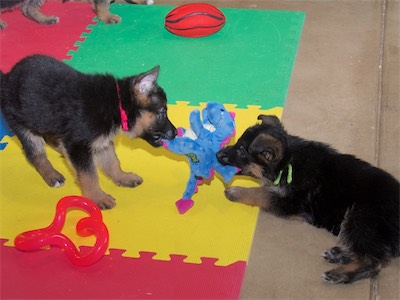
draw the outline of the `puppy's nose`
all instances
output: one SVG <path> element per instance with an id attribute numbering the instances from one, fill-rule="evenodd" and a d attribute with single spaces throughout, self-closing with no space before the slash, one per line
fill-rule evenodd
<path id="1" fill-rule="evenodd" d="M 165 135 L 164 133 L 164 138 L 167 139 L 169 139 L 170 140 L 175 138 L 177 134 L 177 129 L 174 127 L 166 131 Z"/>
<path id="2" fill-rule="evenodd" d="M 226 165 L 229 163 L 228 158 L 228 156 L 226 152 L 227 151 L 221 150 L 216 153 L 217 159 L 221 164 Z"/>

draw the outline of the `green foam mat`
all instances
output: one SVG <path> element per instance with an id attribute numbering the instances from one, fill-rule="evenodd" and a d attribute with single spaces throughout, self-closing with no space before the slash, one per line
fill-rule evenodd
<path id="1" fill-rule="evenodd" d="M 94 26 L 89 34 L 84 34 L 84 41 L 78 44 L 78 49 L 69 53 L 72 57 L 68 64 L 84 72 L 109 72 L 117 76 L 127 76 L 148 70 L 156 65 L 161 65 L 159 83 L 167 92 L 169 103 L 173 105 L 177 101 L 189 101 L 191 105 L 197 105 L 201 102 L 211 101 L 229 104 L 237 104 L 237 108 L 245 108 L 249 105 L 256 105 L 264 109 L 284 106 L 287 91 L 305 16 L 304 12 L 252 10 L 221 8 L 226 17 L 226 25 L 216 34 L 201 38 L 186 38 L 174 35 L 164 28 L 164 18 L 173 7 L 169 6 L 135 6 L 113 4 L 111 11 L 124 19 L 120 24 L 110 26 L 100 22 Z"/>

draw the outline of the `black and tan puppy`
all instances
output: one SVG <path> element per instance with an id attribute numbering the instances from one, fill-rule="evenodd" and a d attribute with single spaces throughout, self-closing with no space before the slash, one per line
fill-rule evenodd
<path id="1" fill-rule="evenodd" d="M 167 117 L 167 100 L 165 92 L 156 82 L 159 71 L 159 67 L 138 75 L 117 80 L 111 75 L 88 75 L 78 72 L 62 62 L 47 56 L 35 55 L 22 60 L 7 74 L 1 73 L 1 109 L 10 128 L 18 137 L 28 160 L 37 170 L 49 186 L 54 187 L 62 186 L 65 180 L 62 174 L 55 170 L 47 158 L 44 146 L 46 142 L 64 155 L 75 169 L 78 182 L 82 190 L 83 195 L 93 200 L 101 209 L 114 207 L 116 203 L 113 197 L 102 191 L 99 185 L 95 162 L 119 186 L 134 187 L 142 183 L 142 178 L 135 174 L 123 172 L 113 146 L 113 138 L 121 128 L 131 138 L 139 137 L 156 147 L 162 146 L 162 139 L 173 139 L 176 135 L 176 129 Z"/>
<path id="2" fill-rule="evenodd" d="M 20 6 L 24 15 L 30 19 L 38 23 L 43 24 L 55 24 L 59 22 L 59 18 L 56 16 L 48 16 L 44 14 L 40 11 L 41 6 L 45 3 L 46 0 L 0 0 L 0 11 L 10 10 Z M 94 11 L 99 19 L 103 22 L 107 24 L 112 24 L 121 22 L 121 18 L 117 15 L 109 13 L 110 4 L 115 2 L 119 3 L 140 4 L 152 4 L 154 0 L 74 0 L 77 1 L 88 2 L 92 3 Z M 0 19 L 0 29 L 3 29 L 8 25 Z M 70 0 L 62 0 L 66 2 Z"/>
<path id="3" fill-rule="evenodd" d="M 332 283 L 351 283 L 357 280 L 374 276 L 393 258 L 400 255 L 399 224 L 399 182 L 386 172 L 350 155 L 341 154 L 325 144 L 313 141 L 309 141 L 288 134 L 277 117 L 260 115 L 262 123 L 248 128 L 235 144 L 224 149 L 217 153 L 218 160 L 223 164 L 240 168 L 242 174 L 258 178 L 261 182 L 261 187 L 252 188 L 236 187 L 232 186 L 226 189 L 225 194 L 229 200 L 257 206 L 278 216 L 300 218 L 317 227 L 325 228 L 338 236 L 338 245 L 323 252 L 324 260 L 340 265 L 322 275 L 324 281 Z"/>

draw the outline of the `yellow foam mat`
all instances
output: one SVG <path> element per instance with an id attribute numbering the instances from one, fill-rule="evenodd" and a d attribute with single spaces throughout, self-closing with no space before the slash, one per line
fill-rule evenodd
<path id="1" fill-rule="evenodd" d="M 100 184 L 103 190 L 117 198 L 117 207 L 103 212 L 104 221 L 110 232 L 110 248 L 126 249 L 125 256 L 139 257 L 139 251 L 157 252 L 155 259 L 170 260 L 169 254 L 187 255 L 185 262 L 201 263 L 200 257 L 211 257 L 219 259 L 216 265 L 227 265 L 237 261 L 247 261 L 259 209 L 239 204 L 232 203 L 224 197 L 224 185 L 221 179 L 217 177 L 210 182 L 200 186 L 197 194 L 192 197 L 196 204 L 182 216 L 177 210 L 174 203 L 182 196 L 189 174 L 189 165 L 185 157 L 174 154 L 163 148 L 153 148 L 141 139 L 131 140 L 121 134 L 115 141 L 117 154 L 125 171 L 131 171 L 140 175 L 144 180 L 143 184 L 133 189 L 116 186 L 100 172 Z M 60 154 L 49 148 L 47 152 L 50 160 L 56 169 L 66 177 L 66 185 L 57 189 L 48 187 L 37 172 L 25 161 L 18 138 L 6 136 L 3 141 L 9 144 L 0 154 L 0 237 L 9 239 L 7 245 L 12 245 L 14 237 L 21 232 L 48 226 L 53 219 L 57 201 L 65 196 L 81 194 L 71 169 Z M 256 123 L 258 114 L 274 114 L 280 117 L 282 112 L 280 107 L 268 110 L 262 110 L 255 106 L 250 106 L 246 109 L 238 109 L 233 105 L 225 105 L 228 110 L 236 113 L 237 132 L 231 143 L 240 136 L 247 127 Z M 189 114 L 194 109 L 201 109 L 205 104 L 198 106 L 190 106 L 185 101 L 169 106 L 169 118 L 178 127 L 189 128 Z M 70 211 L 63 231 L 78 245 L 93 245 L 94 238 L 80 238 L 75 233 L 75 223 L 86 214 L 80 211 Z M 256 186 L 256 182 L 246 177 L 236 176 L 231 185 Z"/>

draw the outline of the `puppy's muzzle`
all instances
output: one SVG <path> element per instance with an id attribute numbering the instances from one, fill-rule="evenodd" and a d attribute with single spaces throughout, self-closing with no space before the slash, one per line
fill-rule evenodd
<path id="1" fill-rule="evenodd" d="M 224 149 L 221 150 L 216 153 L 217 159 L 222 165 L 229 165 L 229 159 L 227 151 Z"/>
<path id="2" fill-rule="evenodd" d="M 158 147 L 162 145 L 162 139 L 167 139 L 169 140 L 174 139 L 177 135 L 177 130 L 175 127 L 171 122 L 167 122 L 163 127 L 163 130 L 161 131 L 154 132 L 150 134 L 145 134 L 144 139 L 148 141 L 152 146 Z"/>
<path id="3" fill-rule="evenodd" d="M 175 138 L 177 134 L 177 129 L 173 126 L 165 132 L 161 134 L 161 136 L 163 139 L 167 139 L 171 140 Z"/>

